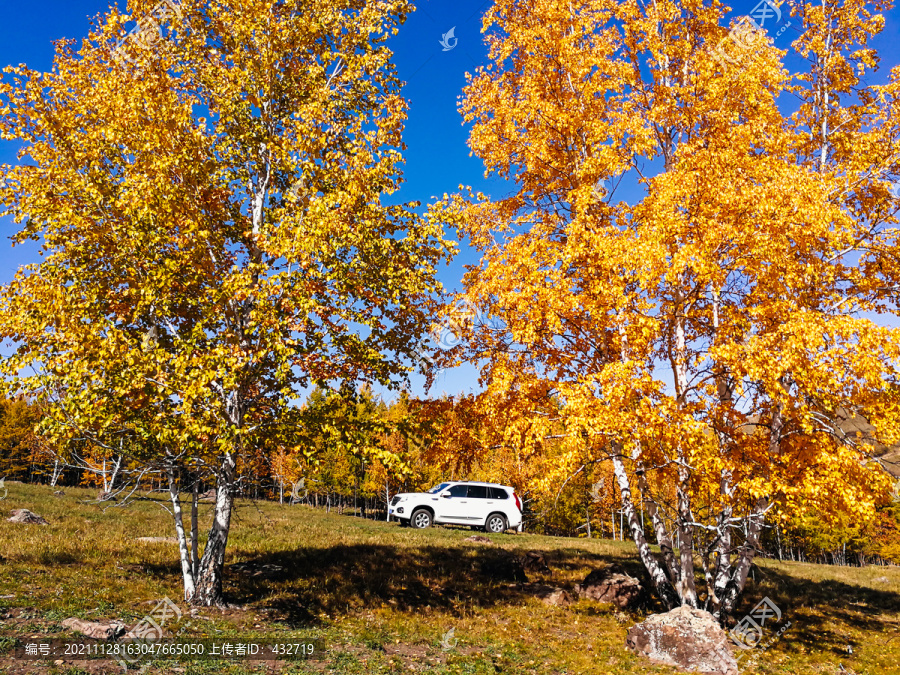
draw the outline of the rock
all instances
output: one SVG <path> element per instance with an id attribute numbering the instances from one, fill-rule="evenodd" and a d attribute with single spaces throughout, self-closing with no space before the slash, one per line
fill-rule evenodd
<path id="1" fill-rule="evenodd" d="M 519 559 L 525 571 L 549 573 L 550 569 L 546 562 L 543 554 L 535 552 L 527 552 L 519 558 Z"/>
<path id="2" fill-rule="evenodd" d="M 141 537 L 134 540 L 143 543 L 157 543 L 176 544 L 178 543 L 177 538 L 173 537 Z"/>
<path id="3" fill-rule="evenodd" d="M 473 535 L 463 540 L 475 543 L 490 545 L 493 545 L 493 541 L 486 537 L 478 535 Z"/>
<path id="4" fill-rule="evenodd" d="M 64 491 L 60 490 L 53 492 L 53 495 L 59 497 L 65 496 L 65 495 Z"/>
<path id="5" fill-rule="evenodd" d="M 528 579 L 525 573 L 524 567 L 520 558 L 508 555 L 503 557 L 485 561 L 481 567 L 482 573 L 496 580 L 521 582 L 527 583 Z"/>
<path id="6" fill-rule="evenodd" d="M 215 500 L 216 496 L 216 490 L 212 489 L 198 495 L 198 500 L 204 501 L 207 500 Z"/>
<path id="7" fill-rule="evenodd" d="M 125 633 L 126 629 L 125 625 L 118 622 L 113 622 L 108 624 L 104 624 L 82 620 L 77 618 L 69 618 L 62 621 L 62 626 L 91 638 L 107 640 L 113 640 Z"/>
<path id="8" fill-rule="evenodd" d="M 873 581 L 876 583 L 890 583 L 890 580 L 885 576 L 880 576 L 882 577 L 875 578 Z"/>
<path id="9" fill-rule="evenodd" d="M 11 511 L 13 517 L 7 518 L 8 522 L 47 525 L 49 524 L 44 518 L 26 509 L 19 509 Z"/>
<path id="10" fill-rule="evenodd" d="M 617 566 L 611 565 L 600 569 L 592 571 L 581 584 L 575 587 L 575 591 L 580 598 L 613 604 L 622 609 L 635 606 L 640 603 L 643 596 L 643 590 L 640 581 L 628 575 Z"/>
<path id="11" fill-rule="evenodd" d="M 686 672 L 705 673 L 709 675 L 738 675 L 737 663 L 729 648 L 727 635 L 712 615 L 704 611 L 683 606 L 662 614 L 651 615 L 646 620 L 631 627 L 626 638 L 626 645 L 629 650 L 656 663 L 675 667 Z"/>
<path id="12" fill-rule="evenodd" d="M 100 492 L 97 497 L 97 501 L 117 501 L 113 493 L 109 492 Z"/>
<path id="13" fill-rule="evenodd" d="M 558 587 L 539 585 L 535 588 L 534 595 L 537 597 L 545 604 L 551 606 L 566 606 L 574 602 L 573 595 L 566 590 Z"/>

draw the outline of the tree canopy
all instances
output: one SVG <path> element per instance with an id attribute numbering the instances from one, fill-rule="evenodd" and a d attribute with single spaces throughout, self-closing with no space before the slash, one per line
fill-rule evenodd
<path id="1" fill-rule="evenodd" d="M 21 143 L 20 162 L 2 167 L 0 211 L 22 225 L 15 241 L 40 240 L 44 260 L 24 267 L 0 294 L 0 332 L 17 346 L 2 366 L 16 390 L 51 401 L 52 433 L 86 435 L 103 442 L 120 434 L 137 438 L 142 461 L 212 471 L 219 481 L 216 513 L 199 570 L 185 567 L 186 596 L 197 604 L 221 602 L 221 569 L 229 525 L 237 458 L 268 442 L 289 443 L 297 422 L 294 400 L 311 385 L 361 381 L 394 387 L 405 379 L 420 336 L 429 327 L 424 298 L 437 291 L 436 266 L 451 253 L 439 225 L 416 216 L 413 204 L 390 205 L 383 198 L 399 189 L 406 108 L 385 42 L 411 9 L 403 0 L 365 4 L 354 0 L 285 2 L 186 0 L 162 18 L 155 1 L 134 0 L 127 15 L 111 9 L 77 48 L 74 41 L 59 42 L 52 72 L 39 72 L 23 66 L 6 68 L 0 89 L 0 137 Z M 150 43 L 124 33 L 127 21 L 150 22 L 166 37 Z M 183 566 L 188 558 L 180 528 Z"/>
<path id="2" fill-rule="evenodd" d="M 535 448 L 551 437 L 562 438 L 569 452 L 556 454 L 561 466 L 574 470 L 589 455 L 611 461 L 629 528 L 660 597 L 669 605 L 705 606 L 720 617 L 729 612 L 743 587 L 768 514 L 806 510 L 871 518 L 891 481 L 865 442 L 843 432 L 842 421 L 859 415 L 872 423 L 876 441 L 897 442 L 900 332 L 877 317 L 896 316 L 899 202 L 891 189 L 900 176 L 900 66 L 883 85 L 869 85 L 862 78 L 879 65 L 870 41 L 883 26 L 879 3 L 787 3 L 801 29 L 794 45 L 804 66 L 795 73 L 785 67 L 785 54 L 768 40 L 728 41 L 723 5 L 685 0 L 586 0 L 531 3 L 497 0 L 484 18 L 491 62 L 470 77 L 460 109 L 471 128 L 470 146 L 490 172 L 515 182 L 513 194 L 494 199 L 481 195 L 448 197 L 434 208 L 462 228 L 483 258 L 465 278 L 466 299 L 488 316 L 456 356 L 482 364 L 483 410 L 508 436 L 526 434 Z M 553 399 L 562 403 L 558 416 L 536 403 Z M 695 564 L 705 576 L 705 590 L 695 588 Z M 637 513 L 643 505 L 649 515 L 646 530 Z M 651 537 L 662 547 L 660 557 L 650 551 Z M 800 102 L 793 110 L 784 103 L 787 94 Z"/>

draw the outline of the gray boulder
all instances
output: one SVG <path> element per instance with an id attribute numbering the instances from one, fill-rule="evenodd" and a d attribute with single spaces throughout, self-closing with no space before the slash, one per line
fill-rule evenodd
<path id="1" fill-rule="evenodd" d="M 639 604 L 645 593 L 639 580 L 626 574 L 621 568 L 615 565 L 611 565 L 591 572 L 582 583 L 575 587 L 575 591 L 580 598 L 613 604 L 622 609 L 633 607 Z"/>
<path id="2" fill-rule="evenodd" d="M 91 638 L 106 640 L 114 640 L 125 632 L 127 628 L 125 625 L 118 622 L 112 622 L 109 624 L 104 624 L 82 620 L 77 618 L 69 618 L 62 621 L 63 627 Z"/>
<path id="3" fill-rule="evenodd" d="M 548 606 L 556 606 L 560 607 L 570 605 L 574 601 L 570 592 L 562 588 L 545 585 L 537 585 L 533 590 L 535 596 Z"/>
<path id="4" fill-rule="evenodd" d="M 26 509 L 17 509 L 12 511 L 12 517 L 6 519 L 10 522 L 19 523 L 46 525 L 50 524 L 44 518 Z"/>
<path id="5" fill-rule="evenodd" d="M 536 552 L 530 551 L 519 557 L 523 569 L 529 572 L 549 573 L 550 569 L 543 554 Z"/>
<path id="6" fill-rule="evenodd" d="M 704 673 L 711 675 L 738 675 L 737 663 L 729 647 L 729 641 L 725 632 L 711 614 L 704 611 L 683 606 L 665 613 L 652 615 L 630 629 L 626 638 L 626 647 L 633 652 L 643 656 L 656 663 L 675 667 L 685 672 Z"/>

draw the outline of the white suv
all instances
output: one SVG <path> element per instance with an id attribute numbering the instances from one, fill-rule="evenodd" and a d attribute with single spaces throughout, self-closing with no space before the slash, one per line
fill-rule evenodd
<path id="1" fill-rule="evenodd" d="M 442 483 L 423 493 L 401 493 L 392 498 L 389 508 L 389 515 L 415 528 L 427 528 L 433 523 L 466 525 L 481 528 L 488 532 L 500 533 L 510 528 L 518 528 L 522 522 L 522 504 L 513 487 L 489 483 L 456 481 Z"/>

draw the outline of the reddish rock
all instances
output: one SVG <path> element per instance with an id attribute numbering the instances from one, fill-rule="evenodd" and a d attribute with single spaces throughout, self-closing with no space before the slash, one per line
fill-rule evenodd
<path id="1" fill-rule="evenodd" d="M 109 624 L 104 624 L 82 620 L 77 618 L 69 618 L 62 621 L 62 626 L 91 638 L 107 640 L 114 640 L 125 632 L 127 626 L 117 622 L 113 622 Z"/>
<path id="2" fill-rule="evenodd" d="M 643 595 L 643 589 L 639 580 L 626 574 L 617 566 L 608 566 L 591 572 L 580 585 L 575 586 L 575 590 L 580 598 L 613 604 L 622 609 L 638 605 Z"/>
<path id="3" fill-rule="evenodd" d="M 539 598 L 543 603 L 552 606 L 566 606 L 573 603 L 574 597 L 566 590 L 561 588 L 543 585 L 538 585 L 535 590 L 535 596 Z"/>
<path id="4" fill-rule="evenodd" d="M 528 579 L 523 566 L 521 559 L 515 556 L 505 555 L 499 558 L 486 560 L 482 564 L 481 569 L 482 573 L 498 581 L 512 581 L 516 582 L 527 583 Z"/>
<path id="5" fill-rule="evenodd" d="M 738 675 L 737 663 L 730 650 L 727 635 L 712 615 L 704 611 L 683 606 L 663 614 L 652 615 L 629 630 L 625 643 L 629 650 L 656 663 L 675 667 L 686 672 L 704 673 L 708 675 Z"/>
<path id="6" fill-rule="evenodd" d="M 550 573 L 550 569 L 546 562 L 544 555 L 536 552 L 527 552 L 519 558 L 520 561 L 524 570 L 534 572 Z"/>
<path id="7" fill-rule="evenodd" d="M 48 525 L 49 523 L 42 517 L 26 509 L 19 509 L 11 511 L 12 517 L 6 519 L 10 522 L 19 523 L 33 524 Z"/>

